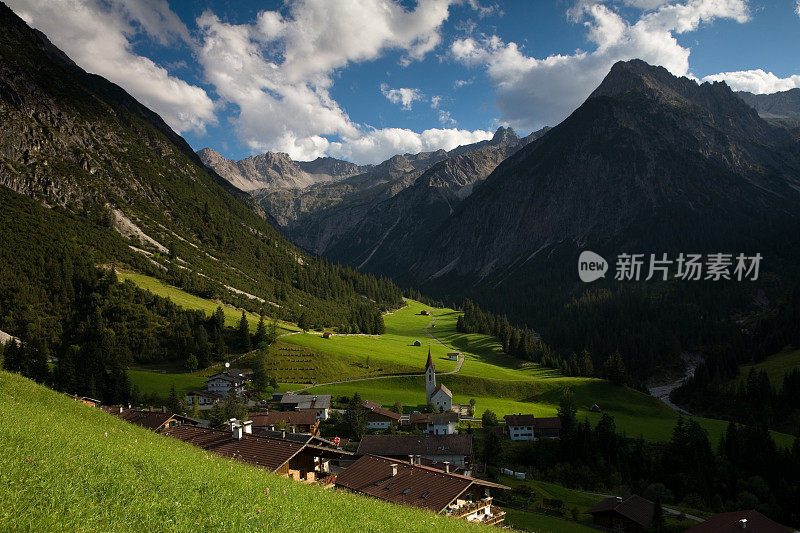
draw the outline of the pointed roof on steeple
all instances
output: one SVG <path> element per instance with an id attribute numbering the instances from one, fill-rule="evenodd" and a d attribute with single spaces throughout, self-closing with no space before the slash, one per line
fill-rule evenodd
<path id="1" fill-rule="evenodd" d="M 426 365 L 425 369 L 427 372 L 428 368 L 434 369 L 434 366 L 431 355 L 430 347 L 429 346 L 428 356 Z"/>

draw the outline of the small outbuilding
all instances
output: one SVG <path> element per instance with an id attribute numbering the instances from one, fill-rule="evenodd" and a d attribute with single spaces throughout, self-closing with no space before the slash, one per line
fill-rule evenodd
<path id="1" fill-rule="evenodd" d="M 322 337 L 326 339 L 330 339 L 332 335 L 332 333 L 330 332 L 323 332 Z"/>
<path id="2" fill-rule="evenodd" d="M 597 413 L 601 412 L 601 410 L 599 406 L 596 403 L 591 406 L 590 411 L 593 412 Z"/>
<path id="3" fill-rule="evenodd" d="M 421 342 L 419 340 L 415 340 L 413 344 L 413 346 L 419 347 L 420 345 L 421 347 Z"/>

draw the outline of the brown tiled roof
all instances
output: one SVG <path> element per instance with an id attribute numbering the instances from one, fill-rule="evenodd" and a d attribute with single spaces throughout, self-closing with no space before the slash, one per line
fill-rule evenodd
<path id="1" fill-rule="evenodd" d="M 535 418 L 533 414 L 527 415 L 517 414 L 519 415 L 505 415 L 504 419 L 507 426 L 533 426 Z"/>
<path id="2" fill-rule="evenodd" d="M 316 411 L 310 410 L 302 411 L 271 411 L 268 413 L 249 413 L 249 419 L 253 421 L 253 427 L 267 427 L 275 425 L 280 421 L 284 421 L 288 425 L 303 425 L 314 426 L 317 422 L 317 415 Z"/>
<path id="3" fill-rule="evenodd" d="M 299 443 L 283 440 L 245 434 L 241 440 L 236 439 L 230 431 L 224 431 L 188 426 L 177 426 L 162 433 L 221 456 L 235 459 L 247 463 L 272 470 L 277 469 L 302 450 L 305 446 Z"/>
<path id="4" fill-rule="evenodd" d="M 379 421 L 384 418 L 389 418 L 396 421 L 400 420 L 401 416 L 400 414 L 384 409 L 380 405 L 375 402 L 368 401 L 364 401 L 363 405 L 368 411 L 368 421 Z M 370 416 L 374 414 L 379 416 Z"/>
<path id="5" fill-rule="evenodd" d="M 624 517 L 644 527 L 649 527 L 652 523 L 653 516 L 655 507 L 653 503 L 637 495 L 632 495 L 620 502 L 614 497 L 610 497 L 605 499 L 586 512 L 588 514 L 595 514 L 599 513 L 612 512 Z"/>
<path id="6" fill-rule="evenodd" d="M 474 484 L 489 487 L 508 489 L 508 487 L 456 474 L 449 474 L 437 469 L 372 455 L 364 455 L 336 477 L 335 485 L 396 503 L 427 509 L 436 512 L 441 512 L 456 498 Z M 396 475 L 392 476 L 392 465 L 396 465 L 397 471 Z"/>
<path id="7" fill-rule="evenodd" d="M 363 405 L 366 408 L 371 410 L 374 409 L 378 409 L 382 408 L 382 404 L 372 401 L 368 400 L 364 400 Z"/>
<path id="8" fill-rule="evenodd" d="M 534 429 L 561 429 L 561 420 L 557 417 L 544 417 L 542 418 L 536 418 L 533 423 Z"/>
<path id="9" fill-rule="evenodd" d="M 358 448 L 357 455 L 363 455 L 372 454 L 376 455 L 391 456 L 425 455 L 429 456 L 438 455 L 451 455 L 472 456 L 472 435 L 451 434 L 453 435 L 365 435 L 362 439 Z"/>
<path id="10" fill-rule="evenodd" d="M 286 393 L 281 398 L 280 403 L 285 406 L 295 405 L 299 409 L 325 409 L 330 407 L 332 396 L 330 395 L 301 395 Z"/>
<path id="11" fill-rule="evenodd" d="M 151 430 L 157 430 L 175 416 L 170 413 L 154 412 L 136 409 L 126 409 L 121 412 L 112 413 L 118 417 L 130 423 L 138 425 Z"/>
<path id="12" fill-rule="evenodd" d="M 439 390 L 443 391 L 445 394 L 452 398 L 452 393 L 445 385 L 441 384 L 439 384 L 434 390 L 432 394 L 432 396 L 436 394 Z"/>
<path id="13" fill-rule="evenodd" d="M 444 471 L 446 467 L 443 461 L 435 461 L 424 457 L 420 457 L 418 461 L 419 464 L 439 470 Z M 463 473 L 464 468 L 455 464 L 450 464 L 449 467 L 451 473 Z"/>
<path id="14" fill-rule="evenodd" d="M 706 521 L 696 525 L 686 531 L 685 533 L 737 533 L 742 531 L 739 520 L 743 519 L 747 519 L 747 526 L 745 531 L 754 531 L 760 533 L 788 533 L 793 530 L 773 521 L 757 511 L 753 510 L 745 510 L 719 514 L 714 516 Z"/>
<path id="15" fill-rule="evenodd" d="M 409 422 L 412 424 L 426 424 L 430 423 L 440 425 L 446 424 L 450 422 L 458 422 L 458 414 L 454 412 L 446 412 L 444 413 L 414 413 L 409 416 Z"/>

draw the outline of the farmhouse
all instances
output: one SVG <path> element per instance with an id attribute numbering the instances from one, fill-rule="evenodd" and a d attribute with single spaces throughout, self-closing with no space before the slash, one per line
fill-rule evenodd
<path id="1" fill-rule="evenodd" d="M 623 532 L 634 532 L 649 528 L 652 524 L 655 506 L 652 502 L 637 495 L 632 495 L 624 499 L 620 497 L 610 497 L 605 499 L 586 512 L 593 517 L 593 525 L 611 530 Z"/>
<path id="2" fill-rule="evenodd" d="M 473 440 L 472 435 L 365 435 L 362 439 L 355 455 L 379 455 L 407 462 L 411 456 L 418 456 L 425 459 L 438 462 L 448 462 L 452 465 L 463 467 L 468 467 L 471 463 L 473 452 Z"/>
<path id="3" fill-rule="evenodd" d="M 448 359 L 452 361 L 457 361 L 460 355 L 460 352 L 449 352 L 447 355 Z"/>
<path id="4" fill-rule="evenodd" d="M 532 414 L 526 415 L 520 414 L 514 415 L 508 415 L 504 416 L 505 424 L 504 435 L 514 441 L 536 440 L 540 438 L 558 438 L 560 434 L 561 422 L 559 418 L 555 417 L 549 417 L 537 418 Z"/>
<path id="5" fill-rule="evenodd" d="M 757 511 L 753 510 L 745 510 L 718 514 L 688 529 L 685 533 L 739 533 L 743 530 L 748 530 L 760 533 L 789 533 L 793 530 L 773 521 Z"/>
<path id="6" fill-rule="evenodd" d="M 426 403 L 433 406 L 440 411 L 448 412 L 452 410 L 452 393 L 448 388 L 443 385 L 436 386 L 435 367 L 431 356 L 430 347 L 425 368 L 426 398 Z"/>
<path id="7" fill-rule="evenodd" d="M 378 430 L 387 429 L 392 426 L 396 426 L 400 423 L 401 415 L 397 413 L 383 409 L 381 405 L 367 400 L 362 403 L 367 412 L 367 428 Z"/>
<path id="8" fill-rule="evenodd" d="M 456 433 L 456 424 L 459 418 L 457 413 L 451 412 L 445 412 L 441 413 L 412 413 L 409 418 L 409 423 L 413 428 L 422 430 L 425 434 L 444 435 L 451 435 Z"/>
<path id="9" fill-rule="evenodd" d="M 217 394 L 212 393 L 206 390 L 200 389 L 191 392 L 187 394 L 187 403 L 190 405 L 194 405 L 196 399 L 197 404 L 201 406 L 206 405 L 212 405 L 221 401 L 223 397 Z"/>
<path id="10" fill-rule="evenodd" d="M 258 428 L 270 430 L 281 429 L 289 429 L 290 432 L 299 433 L 316 434 L 319 424 L 319 420 L 315 411 L 309 410 L 301 411 L 285 411 L 255 412 L 249 414 L 249 419 L 252 421 L 254 429 Z"/>
<path id="11" fill-rule="evenodd" d="M 279 397 L 282 411 L 313 411 L 317 413 L 317 417 L 321 420 L 327 420 L 331 403 L 332 395 L 299 395 L 292 393 L 286 393 Z"/>
<path id="12" fill-rule="evenodd" d="M 288 440 L 257 436 L 252 434 L 252 425 L 248 422 L 233 421 L 230 425 L 230 429 L 224 431 L 188 426 L 178 426 L 165 430 L 164 434 L 221 456 L 230 458 L 266 469 L 298 481 L 314 482 L 318 476 L 324 476 L 330 472 L 330 460 L 352 455 L 348 452 L 316 444 L 295 442 Z"/>
<path id="13" fill-rule="evenodd" d="M 391 502 L 420 508 L 457 518 L 489 524 L 498 525 L 504 521 L 505 513 L 492 505 L 491 490 L 507 490 L 509 487 L 486 481 L 407 462 L 402 462 L 389 458 L 371 455 L 364 455 L 336 477 L 335 486 Z"/>

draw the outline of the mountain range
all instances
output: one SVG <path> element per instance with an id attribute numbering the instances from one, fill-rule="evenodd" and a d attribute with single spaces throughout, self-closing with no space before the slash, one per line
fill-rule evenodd
<path id="1" fill-rule="evenodd" d="M 5 258 L 0 301 L 0 327 L 14 335 L 14 299 L 22 293 L 12 283 L 27 281 L 29 294 L 37 282 L 48 283 L 41 263 L 63 260 L 64 248 L 74 246 L 98 264 L 112 264 L 150 274 L 208 297 L 222 299 L 275 317 L 296 320 L 301 316 L 318 325 L 349 323 L 356 308 L 370 307 L 372 313 L 401 302 L 398 288 L 307 254 L 282 237 L 253 198 L 204 165 L 185 140 L 170 129 L 161 118 L 110 81 L 82 70 L 38 31 L 32 29 L 5 5 L 0 3 L 0 119 L 4 129 L 0 142 L 0 186 L 3 208 L 0 230 Z M 304 167 L 316 173 L 339 166 L 322 161 Z M 32 255 L 26 262 L 13 259 Z"/>

